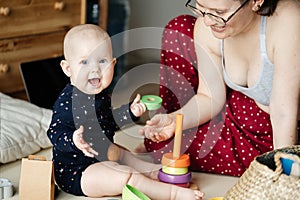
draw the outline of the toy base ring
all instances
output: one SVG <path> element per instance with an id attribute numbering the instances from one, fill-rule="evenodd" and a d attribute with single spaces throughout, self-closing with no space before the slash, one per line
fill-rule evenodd
<path id="1" fill-rule="evenodd" d="M 160 169 L 158 175 L 158 179 L 163 182 L 174 184 L 179 184 L 191 182 L 190 181 L 192 177 L 191 176 L 191 172 L 186 173 L 188 174 L 180 175 L 173 175 L 167 174 L 162 171 L 162 169 Z"/>

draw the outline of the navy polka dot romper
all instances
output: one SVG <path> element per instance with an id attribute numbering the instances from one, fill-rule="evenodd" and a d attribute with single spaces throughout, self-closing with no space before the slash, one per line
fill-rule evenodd
<path id="1" fill-rule="evenodd" d="M 117 109 L 112 110 L 110 96 L 104 92 L 96 95 L 89 95 L 82 92 L 72 85 L 68 84 L 61 93 L 55 103 L 53 109 L 53 114 L 51 123 L 47 132 L 49 138 L 53 145 L 53 156 L 55 180 L 59 187 L 66 192 L 76 195 L 84 195 L 81 189 L 80 180 L 81 180 L 82 172 L 90 165 L 97 162 L 107 160 L 107 148 L 112 143 L 115 132 L 121 127 L 138 119 L 131 112 L 128 104 L 124 105 Z M 73 144 L 73 132 L 81 126 L 79 125 L 84 125 L 84 131 L 83 136 L 86 142 L 90 144 L 99 154 L 99 157 L 91 158 L 86 156 Z"/>

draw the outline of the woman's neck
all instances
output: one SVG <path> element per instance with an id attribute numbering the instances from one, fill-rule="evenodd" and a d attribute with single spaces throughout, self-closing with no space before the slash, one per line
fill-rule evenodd
<path id="1" fill-rule="evenodd" d="M 242 31 L 235 35 L 230 38 L 234 39 L 240 40 L 239 39 L 245 40 L 245 36 L 246 38 L 250 36 L 250 37 L 257 34 L 257 30 L 259 30 L 260 24 L 260 15 L 255 14 L 256 15 L 252 15 L 254 16 L 247 21 L 249 22 L 245 24 L 241 27 L 242 29 Z"/>

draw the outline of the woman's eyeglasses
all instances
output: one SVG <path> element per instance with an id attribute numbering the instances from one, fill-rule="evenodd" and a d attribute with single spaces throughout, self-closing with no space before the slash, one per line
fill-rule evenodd
<path id="1" fill-rule="evenodd" d="M 225 19 L 219 16 L 212 14 L 213 13 L 204 12 L 200 10 L 193 5 L 191 5 L 191 1 L 193 0 L 188 0 L 186 4 L 184 5 L 188 8 L 194 13 L 198 16 L 206 17 L 204 16 L 206 15 L 211 20 L 215 21 L 216 22 L 218 26 L 225 26 L 228 21 L 250 0 L 245 0 L 236 10 L 236 11 L 231 14 L 227 19 Z"/>

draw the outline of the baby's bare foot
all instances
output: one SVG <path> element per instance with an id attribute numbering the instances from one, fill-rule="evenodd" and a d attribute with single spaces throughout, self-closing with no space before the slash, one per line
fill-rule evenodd
<path id="1" fill-rule="evenodd" d="M 204 193 L 198 190 L 194 190 L 195 196 L 195 197 L 197 200 L 201 200 L 204 196 Z"/>

